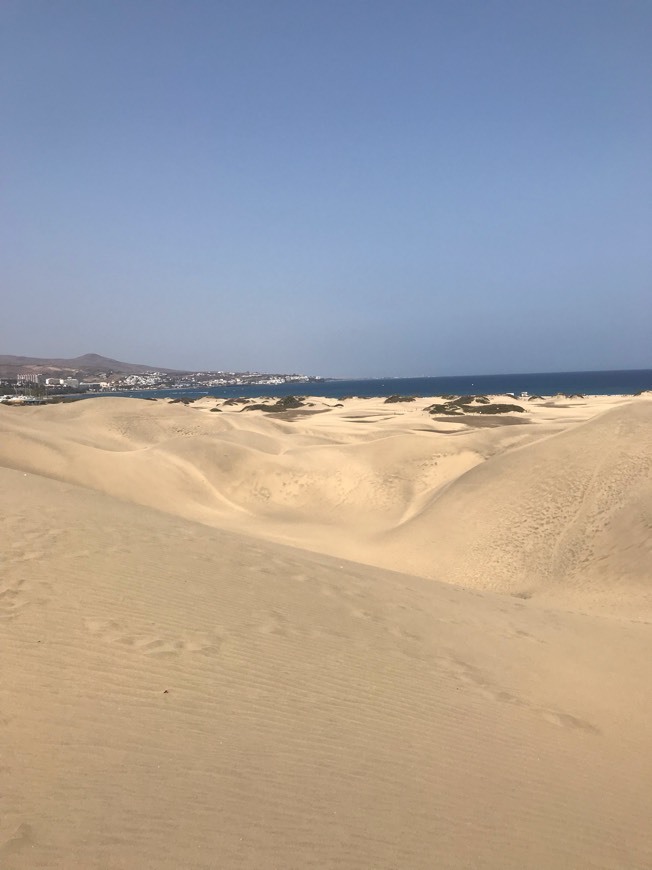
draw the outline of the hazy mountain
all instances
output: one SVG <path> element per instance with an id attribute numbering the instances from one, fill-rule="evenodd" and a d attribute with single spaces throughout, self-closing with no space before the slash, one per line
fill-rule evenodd
<path id="1" fill-rule="evenodd" d="M 71 375 L 75 373 L 87 376 L 99 373 L 114 373 L 137 374 L 151 371 L 168 372 L 172 373 L 179 370 L 170 369 L 159 366 L 123 362 L 93 353 L 89 353 L 71 359 L 57 358 L 43 358 L 9 355 L 0 355 L 0 377 L 15 377 L 19 374 L 33 373 L 62 374 Z"/>

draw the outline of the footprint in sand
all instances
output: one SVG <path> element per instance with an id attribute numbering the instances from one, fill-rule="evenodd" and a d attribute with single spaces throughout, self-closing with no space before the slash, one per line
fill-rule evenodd
<path id="1" fill-rule="evenodd" d="M 577 730 L 596 735 L 601 733 L 597 727 L 585 720 L 563 712 L 538 706 L 509 692 L 500 689 L 491 683 L 479 669 L 453 657 L 443 656 L 438 659 L 440 669 L 447 672 L 462 684 L 468 687 L 476 693 L 490 701 L 525 709 L 539 716 L 545 721 L 564 729 Z"/>
<path id="2" fill-rule="evenodd" d="M 271 634 L 285 637 L 299 633 L 284 614 L 276 610 L 262 611 L 257 614 L 257 622 L 256 627 L 259 633 L 264 634 Z"/>
<path id="3" fill-rule="evenodd" d="M 7 857 L 20 851 L 23 849 L 28 848 L 34 845 L 33 831 L 30 825 L 24 823 L 20 825 L 12 836 L 4 842 L 0 842 L 0 857 Z"/>
<path id="4" fill-rule="evenodd" d="M 544 720 L 559 727 L 574 730 L 579 730 L 594 734 L 600 734 L 600 730 L 587 721 L 571 715 L 551 710 L 540 709 L 539 712 Z"/>
<path id="5" fill-rule="evenodd" d="M 85 625 L 88 631 L 104 643 L 119 645 L 148 656 L 176 656 L 188 653 L 198 654 L 206 656 L 213 656 L 219 653 L 223 640 L 217 633 L 191 632 L 178 637 L 169 637 L 129 632 L 122 626 L 114 621 L 96 620 L 85 620 Z"/>
<path id="6" fill-rule="evenodd" d="M 521 640 L 537 644 L 545 644 L 546 642 L 525 631 L 517 629 L 512 629 L 510 633 L 503 634 L 508 639 Z"/>
<path id="7" fill-rule="evenodd" d="M 11 619 L 18 615 L 22 609 L 28 602 L 28 598 L 26 594 L 25 587 L 26 581 L 23 579 L 18 579 L 0 587 L 0 619 Z"/>

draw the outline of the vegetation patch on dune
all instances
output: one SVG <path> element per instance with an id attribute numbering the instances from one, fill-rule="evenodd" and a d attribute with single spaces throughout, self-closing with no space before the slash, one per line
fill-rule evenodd
<path id="1" fill-rule="evenodd" d="M 242 397 L 237 398 L 232 398 L 228 399 L 224 402 L 224 406 L 233 406 L 242 404 L 243 405 L 249 404 L 254 400 Z"/>
<path id="2" fill-rule="evenodd" d="M 524 408 L 518 405 L 505 403 L 493 403 L 485 396 L 473 396 L 467 395 L 450 399 L 442 403 L 436 403 L 423 409 L 432 414 L 454 416 L 466 414 L 502 414 L 514 412 L 524 413 Z"/>
<path id="3" fill-rule="evenodd" d="M 384 403 L 393 403 L 414 402 L 417 398 L 414 396 L 407 396 L 395 394 L 390 396 L 386 398 Z"/>
<path id="4" fill-rule="evenodd" d="M 487 404 L 487 405 L 472 407 L 468 410 L 472 413 L 491 414 L 501 414 L 513 412 L 524 413 L 525 409 L 519 405 L 504 403 Z"/>
<path id="5" fill-rule="evenodd" d="M 302 408 L 307 404 L 304 401 L 294 396 L 287 396 L 276 400 L 274 404 L 261 403 L 251 404 L 241 410 L 245 411 L 260 410 L 267 412 L 275 413 Z"/>

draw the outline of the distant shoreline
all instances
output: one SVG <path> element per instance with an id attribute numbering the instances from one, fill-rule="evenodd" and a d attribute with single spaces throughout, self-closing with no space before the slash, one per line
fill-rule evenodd
<path id="1" fill-rule="evenodd" d="M 134 389 L 60 393 L 45 395 L 45 401 L 71 401 L 100 396 L 147 398 L 170 398 L 210 396 L 217 399 L 299 396 L 318 396 L 333 400 L 353 396 L 365 398 L 385 398 L 392 395 L 413 396 L 417 398 L 470 395 L 487 395 L 540 396 L 549 397 L 561 395 L 604 396 L 633 396 L 652 389 L 652 369 L 584 372 L 567 372 L 437 377 L 352 379 L 347 380 L 325 379 L 320 381 L 294 382 L 279 384 L 240 384 L 213 386 L 141 387 Z"/>
<path id="2" fill-rule="evenodd" d="M 315 383 L 294 383 L 279 385 L 238 385 L 208 388 L 145 389 L 88 393 L 84 396 L 128 396 L 146 398 L 157 398 L 206 395 L 217 398 L 288 396 L 322 396 L 326 398 L 341 398 L 345 396 L 374 397 L 381 398 L 396 395 L 421 397 L 474 394 L 485 395 L 525 394 L 551 397 L 558 394 L 569 395 L 632 395 L 652 389 L 652 369 L 590 372 L 570 372 L 440 377 L 332 380 Z"/>

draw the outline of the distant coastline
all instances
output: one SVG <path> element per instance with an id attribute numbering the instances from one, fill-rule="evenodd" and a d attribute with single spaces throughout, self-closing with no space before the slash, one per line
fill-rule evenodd
<path id="1" fill-rule="evenodd" d="M 269 385 L 240 385 L 198 389 L 151 389 L 88 394 L 156 398 L 206 395 L 218 397 L 256 396 L 317 395 L 334 398 L 350 395 L 365 397 L 380 397 L 392 395 L 436 396 L 450 394 L 498 394 L 527 392 L 547 396 L 558 394 L 613 395 L 631 395 L 652 389 L 652 369 L 603 371 L 539 373 L 408 378 L 325 380 L 318 383 L 293 383 Z"/>

